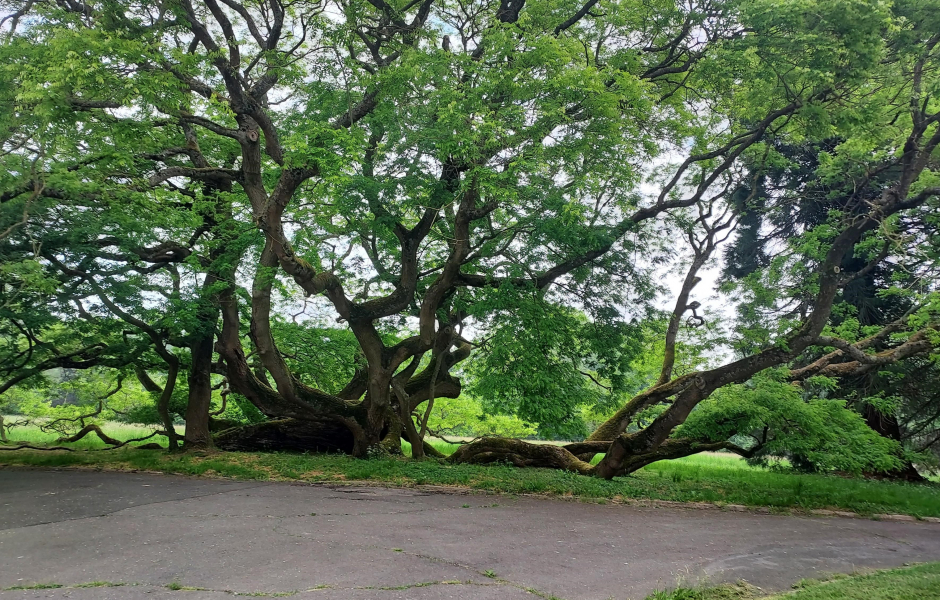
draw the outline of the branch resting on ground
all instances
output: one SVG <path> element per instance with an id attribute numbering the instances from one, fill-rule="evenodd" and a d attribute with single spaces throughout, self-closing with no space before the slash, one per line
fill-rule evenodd
<path id="1" fill-rule="evenodd" d="M 485 438 L 476 442 L 462 446 L 448 459 L 453 463 L 487 464 L 501 462 L 506 462 L 518 467 L 536 467 L 560 469 L 586 475 L 597 475 L 595 466 L 589 462 L 596 454 L 608 451 L 612 441 L 596 441 L 578 442 L 561 446 L 546 444 L 536 444 L 509 438 Z M 747 458 L 752 457 L 758 448 L 745 449 L 729 442 L 701 442 L 693 440 L 672 438 L 667 440 L 651 451 L 630 456 L 625 460 L 618 474 L 629 473 L 654 462 L 679 458 L 703 452 L 726 450 Z"/>

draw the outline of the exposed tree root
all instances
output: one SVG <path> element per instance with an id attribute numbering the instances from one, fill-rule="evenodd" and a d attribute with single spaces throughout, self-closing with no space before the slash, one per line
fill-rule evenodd
<path id="1" fill-rule="evenodd" d="M 135 442 L 143 441 L 151 438 L 157 435 L 168 435 L 163 431 L 155 431 L 146 436 L 122 441 L 111 437 L 105 434 L 97 424 L 89 424 L 84 427 L 74 435 L 59 438 L 55 443 L 72 443 L 80 440 L 91 433 L 95 433 L 103 442 L 112 447 L 103 450 L 111 450 L 123 447 Z"/>
<path id="2" fill-rule="evenodd" d="M 561 469 L 586 475 L 593 474 L 594 467 L 562 447 L 545 444 L 534 444 L 515 439 L 503 438 L 487 438 L 462 446 L 448 459 L 454 463 L 486 464 L 496 462 L 507 462 L 519 467 L 537 467 Z"/>
<path id="3" fill-rule="evenodd" d="M 149 443 L 147 444 L 143 444 L 139 446 L 134 447 L 134 449 L 139 450 L 165 450 L 167 449 L 158 443 Z"/>
<path id="4" fill-rule="evenodd" d="M 430 457 L 442 459 L 448 458 L 446 456 L 430 444 L 427 440 L 423 440 L 423 447 L 425 455 Z"/>
<path id="5" fill-rule="evenodd" d="M 334 421 L 319 421 L 292 419 L 281 419 L 224 430 L 214 436 L 215 446 L 221 450 L 238 451 L 269 451 L 273 450 L 352 453 L 354 444 L 353 435 L 344 424 Z"/>

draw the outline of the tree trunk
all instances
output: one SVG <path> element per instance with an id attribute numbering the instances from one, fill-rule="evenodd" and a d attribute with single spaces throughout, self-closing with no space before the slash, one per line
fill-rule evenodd
<path id="1" fill-rule="evenodd" d="M 596 430 L 590 434 L 587 440 L 591 442 L 598 441 L 609 441 L 614 439 L 622 433 L 626 428 L 635 412 L 628 404 L 619 410 L 605 422 L 598 426 Z"/>
<path id="2" fill-rule="evenodd" d="M 487 438 L 462 446 L 448 459 L 454 463 L 486 464 L 504 462 L 520 467 L 538 467 L 560 469 L 575 472 L 586 475 L 593 474 L 594 467 L 588 463 L 578 459 L 575 455 L 561 447 L 548 444 L 534 444 L 519 440 L 507 438 Z"/>
<path id="3" fill-rule="evenodd" d="M 186 422 L 184 438 L 184 449 L 202 449 L 209 448 L 212 444 L 209 425 L 211 400 L 211 368 L 213 353 L 214 332 L 210 329 L 207 334 L 194 341 L 191 345 L 192 362 L 188 376 L 189 394 L 185 418 Z"/>
<path id="4" fill-rule="evenodd" d="M 382 442 L 383 447 L 386 453 L 390 455 L 399 456 L 403 454 L 401 445 L 402 441 L 402 426 L 400 418 L 395 418 L 394 412 L 392 412 L 392 419 L 388 427 L 388 431 Z"/>
<path id="5" fill-rule="evenodd" d="M 343 424 L 332 420 L 316 421 L 293 419 L 281 419 L 225 430 L 215 435 L 214 443 L 217 448 L 230 451 L 282 451 L 311 452 L 340 452 L 352 455 L 354 444 L 353 435 L 349 428 Z"/>
<path id="6" fill-rule="evenodd" d="M 425 439 L 422 439 L 422 447 L 424 455 L 439 459 L 445 459 L 448 457 L 440 452 Z"/>
<path id="7" fill-rule="evenodd" d="M 172 416 L 169 411 L 169 405 L 176 383 L 179 371 L 179 365 L 177 360 L 168 364 L 167 376 L 167 380 L 161 392 L 156 404 L 158 413 L 165 428 L 168 440 L 168 448 L 172 451 L 178 450 L 178 441 L 179 437 L 175 429 Z"/>
<path id="8" fill-rule="evenodd" d="M 657 384 L 632 398 L 612 416 L 598 427 L 586 440 L 590 442 L 607 441 L 615 440 L 626 431 L 636 414 L 647 408 L 665 400 L 676 393 L 685 389 L 694 379 L 691 374 L 679 377 L 663 384 Z"/>
<path id="9" fill-rule="evenodd" d="M 419 460 L 425 459 L 424 444 L 424 440 L 417 430 L 414 423 L 411 413 L 409 409 L 410 403 L 408 397 L 399 398 L 399 405 L 400 413 L 399 418 L 405 433 L 412 449 L 412 458 Z"/>
<path id="10" fill-rule="evenodd" d="M 863 415 L 869 427 L 882 436 L 902 443 L 902 436 L 899 424 L 894 416 L 882 413 L 873 405 L 866 403 L 863 409 Z M 895 479 L 916 482 L 923 482 L 927 479 L 921 475 L 910 461 L 905 460 L 900 468 L 888 472 L 876 473 L 866 473 L 867 476 L 890 479 Z"/>
<path id="11" fill-rule="evenodd" d="M 352 455 L 360 458 L 368 457 L 371 451 L 383 451 L 382 442 L 385 435 L 389 430 L 389 423 L 393 420 L 390 399 L 391 376 L 383 372 L 378 374 L 372 373 L 369 380 L 369 390 L 364 401 L 366 405 L 364 422 L 360 420 L 361 428 L 354 432 L 356 441 Z M 407 428 L 407 424 L 403 422 L 403 426 Z"/>
<path id="12" fill-rule="evenodd" d="M 610 441 L 597 441 L 587 440 L 583 442 L 577 442 L 566 444 L 563 448 L 575 455 L 581 460 L 587 462 L 591 462 L 598 453 L 604 453 L 608 450 L 611 443 Z"/>
<path id="13" fill-rule="evenodd" d="M 536 467 L 560 469 L 609 479 L 614 476 L 627 475 L 659 460 L 671 460 L 709 451 L 729 450 L 743 456 L 749 456 L 753 453 L 727 442 L 701 442 L 685 439 L 670 439 L 658 445 L 655 449 L 643 452 L 625 454 L 620 461 L 622 465 L 618 471 L 609 474 L 604 471 L 605 465 L 604 461 L 593 467 L 589 462 L 596 453 L 608 451 L 611 442 L 582 442 L 569 444 L 563 447 L 546 444 L 534 444 L 520 440 L 504 438 L 487 438 L 461 447 L 449 458 L 450 462 L 458 463 L 485 464 L 504 462 L 520 467 Z"/>
<path id="14" fill-rule="evenodd" d="M 672 460 L 689 456 L 703 452 L 713 452 L 723 450 L 730 450 L 742 456 L 749 456 L 750 453 L 727 442 L 716 442 L 712 443 L 681 439 L 669 439 L 658 446 L 655 450 L 644 453 L 633 454 L 624 460 L 622 470 L 616 475 L 622 475 L 632 473 L 652 463 L 663 460 Z"/>

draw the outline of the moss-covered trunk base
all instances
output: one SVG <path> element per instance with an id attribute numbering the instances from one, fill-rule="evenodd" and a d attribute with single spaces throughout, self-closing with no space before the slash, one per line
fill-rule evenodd
<path id="1" fill-rule="evenodd" d="M 520 440 L 505 438 L 486 438 L 461 447 L 450 457 L 450 461 L 456 463 L 484 464 L 504 462 L 520 467 L 535 467 L 559 469 L 576 472 L 587 475 L 593 473 L 593 466 L 577 457 L 576 455 L 562 447 L 546 444 L 533 444 Z"/>

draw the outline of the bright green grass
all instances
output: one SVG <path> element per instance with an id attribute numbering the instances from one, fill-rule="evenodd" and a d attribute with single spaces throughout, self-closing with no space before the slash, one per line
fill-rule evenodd
<path id="1" fill-rule="evenodd" d="M 633 476 L 648 485 L 655 485 L 657 491 L 643 498 L 672 499 L 673 491 L 686 501 L 729 503 L 782 508 L 845 508 L 866 514 L 892 512 L 922 516 L 940 516 L 940 487 L 844 478 L 830 475 L 810 475 L 750 466 L 738 455 L 719 453 L 705 453 L 676 460 L 652 463 Z M 431 440 L 431 444 L 445 454 L 450 454 L 458 447 L 439 440 Z M 599 462 L 604 455 L 597 454 L 591 464 Z M 662 496 L 656 495 L 659 490 L 665 491 Z M 410 456 L 410 444 L 405 451 Z"/>
<path id="2" fill-rule="evenodd" d="M 842 507 L 862 513 L 888 513 L 893 512 L 923 516 L 938 516 L 940 512 L 940 486 L 851 479 L 830 475 L 812 475 L 750 467 L 742 458 L 732 455 L 703 454 L 672 461 L 662 461 L 645 467 L 641 473 L 670 481 L 694 494 L 697 500 L 713 502 L 727 501 L 740 504 L 809 509 Z"/>
<path id="3" fill-rule="evenodd" d="M 458 486 L 511 494 L 534 493 L 577 497 L 602 502 L 634 499 L 728 503 L 787 509 L 829 508 L 855 511 L 863 514 L 898 513 L 920 516 L 940 516 L 940 486 L 869 481 L 771 471 L 751 467 L 735 456 L 705 455 L 654 464 L 630 476 L 608 481 L 550 469 L 523 469 L 502 465 L 454 465 L 433 460 L 419 462 L 400 458 L 355 459 L 340 455 L 277 453 L 216 453 L 207 455 L 179 454 L 125 448 L 107 452 L 0 451 L 0 465 L 15 465 L 53 467 L 70 466 L 149 470 L 194 475 L 210 475 L 249 479 L 297 480 L 312 482 L 367 481 L 393 486 L 431 485 Z"/>
<path id="4" fill-rule="evenodd" d="M 62 435 L 54 431 L 44 432 L 35 424 L 12 428 L 8 433 L 9 445 L 15 445 L 19 443 L 27 443 L 32 445 L 43 446 L 61 445 L 67 447 L 82 450 L 102 449 L 109 447 L 99 439 L 95 433 L 90 433 L 76 443 L 60 444 L 56 442 Z M 152 433 L 155 427 L 115 422 L 106 422 L 100 425 L 103 432 L 108 435 L 119 440 L 124 440 L 144 437 Z M 156 436 L 139 444 L 156 442 L 166 445 L 165 437 Z M 14 422 L 18 417 L 5 417 L 7 423 Z M 182 435 L 182 427 L 178 427 L 178 432 Z"/>
<path id="5" fill-rule="evenodd" d="M 452 444 L 439 439 L 427 437 L 428 443 L 440 452 L 448 456 L 457 450 L 461 446 L 457 444 Z M 411 445 L 408 441 L 402 440 L 401 444 L 403 453 L 407 456 L 412 456 Z"/>
<path id="6" fill-rule="evenodd" d="M 857 575 L 836 577 L 826 581 L 805 581 L 798 585 L 797 591 L 773 596 L 765 596 L 756 588 L 745 584 L 727 585 L 710 588 L 682 588 L 667 592 L 656 592 L 646 600 L 860 600 L 940 600 L 940 563 L 930 563 L 916 566 Z"/>

